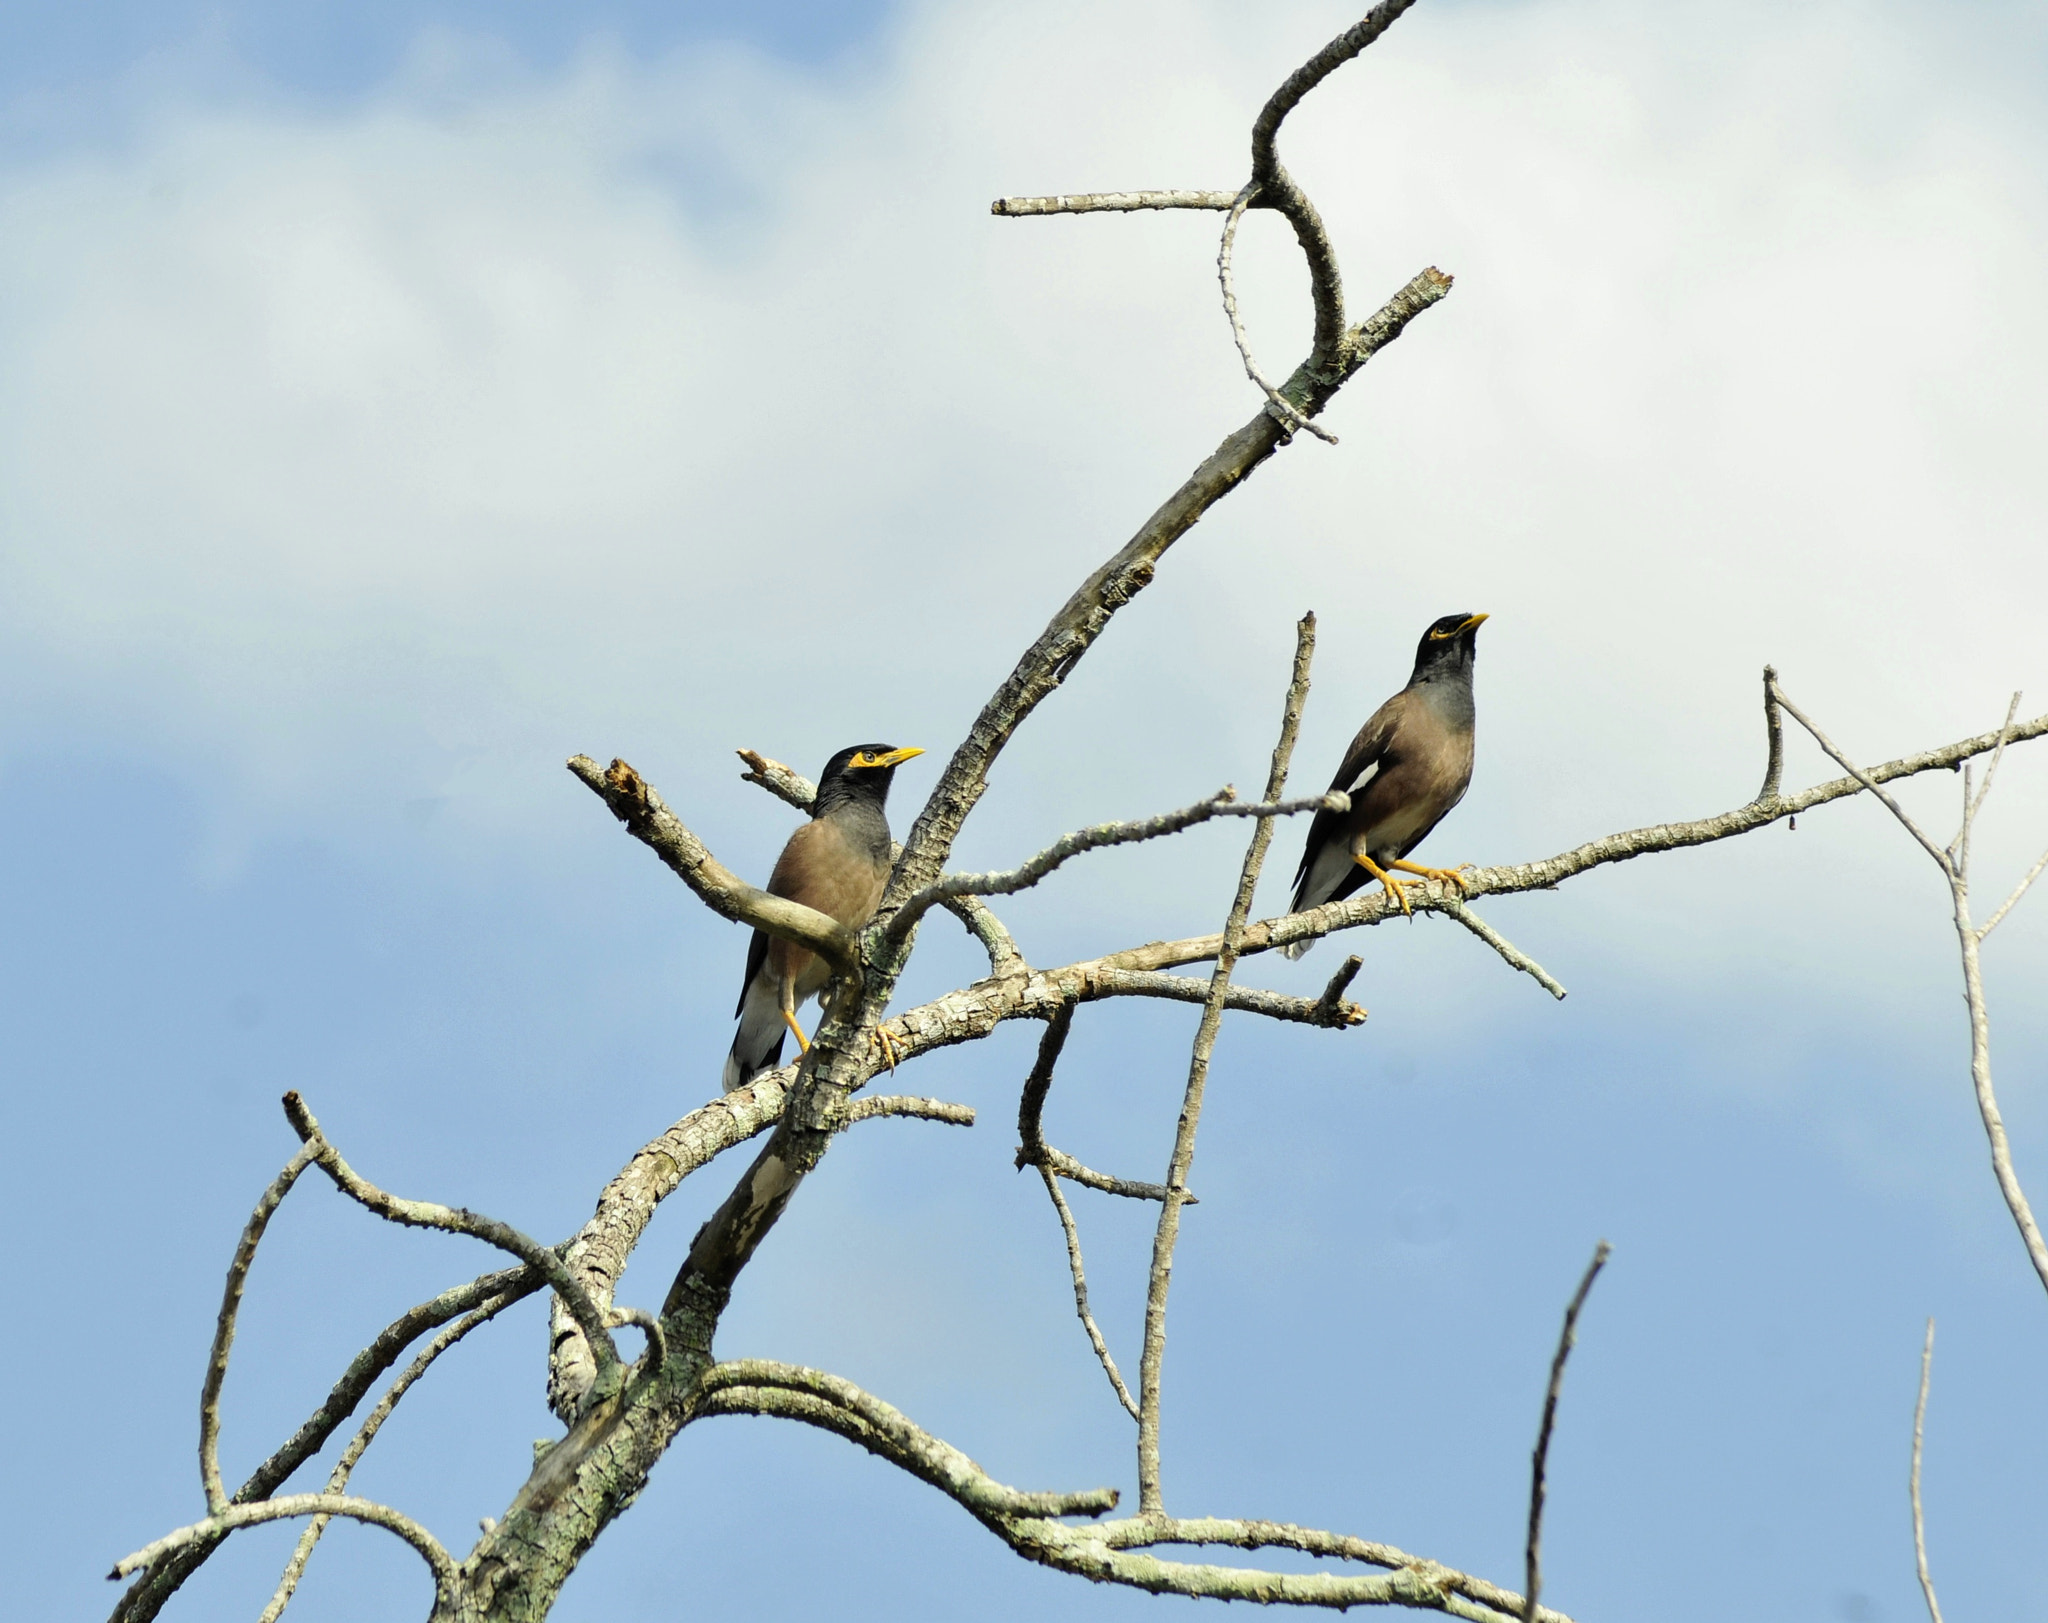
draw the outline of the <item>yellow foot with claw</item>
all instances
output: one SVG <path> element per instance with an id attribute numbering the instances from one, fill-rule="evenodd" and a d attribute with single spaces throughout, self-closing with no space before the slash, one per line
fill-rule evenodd
<path id="1" fill-rule="evenodd" d="M 1406 916 L 1412 917 L 1412 909 L 1405 893 L 1405 887 L 1388 872 L 1366 855 L 1361 853 L 1354 856 L 1355 861 L 1383 885 L 1387 892 L 1393 896 Z M 1397 863 L 1392 866 L 1400 867 L 1404 865 Z"/>
<path id="2" fill-rule="evenodd" d="M 800 1052 L 807 1053 L 810 1043 L 792 1011 L 786 1009 L 781 1012 L 783 1018 L 799 1044 Z"/>
<path id="3" fill-rule="evenodd" d="M 1426 877 L 1446 885 L 1455 883 L 1462 894 L 1470 894 L 1462 876 L 1463 870 L 1474 867 L 1471 863 L 1460 864 L 1457 869 L 1446 869 L 1425 867 L 1402 860 L 1397 860 L 1387 866 L 1394 869 Z"/>
<path id="4" fill-rule="evenodd" d="M 874 1034 L 883 1051 L 892 1076 L 896 1069 L 900 1052 L 897 1045 L 886 1029 L 878 1025 L 874 1030 Z"/>

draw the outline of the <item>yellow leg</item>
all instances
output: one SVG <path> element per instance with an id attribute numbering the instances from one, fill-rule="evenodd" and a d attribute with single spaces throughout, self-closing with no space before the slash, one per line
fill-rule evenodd
<path id="1" fill-rule="evenodd" d="M 1405 889 L 1390 873 L 1383 869 L 1364 853 L 1354 853 L 1354 860 L 1374 878 L 1380 881 L 1387 891 L 1397 900 L 1405 915 L 1412 917 L 1412 909 L 1405 894 Z"/>
<path id="2" fill-rule="evenodd" d="M 794 1035 L 800 1047 L 800 1052 L 807 1052 L 810 1044 L 792 1010 L 786 1007 L 782 1011 L 782 1016 L 789 1029 Z"/>
<path id="3" fill-rule="evenodd" d="M 878 1025 L 875 1029 L 874 1034 L 881 1046 L 887 1061 L 890 1072 L 894 1074 L 898 1063 L 899 1051 L 895 1042 L 884 1028 Z"/>
<path id="4" fill-rule="evenodd" d="M 1387 865 L 1394 869 L 1427 877 L 1442 883 L 1456 883 L 1462 893 L 1467 889 L 1462 877 L 1462 869 L 1473 867 L 1470 863 L 1462 864 L 1459 869 L 1447 869 L 1431 868 L 1413 864 L 1403 860 L 1397 860 Z"/>

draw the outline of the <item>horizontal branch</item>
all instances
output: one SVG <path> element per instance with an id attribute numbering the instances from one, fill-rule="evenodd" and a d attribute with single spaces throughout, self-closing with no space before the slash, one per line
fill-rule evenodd
<path id="1" fill-rule="evenodd" d="M 579 755 L 568 760 L 568 769 L 603 799 L 610 810 L 714 911 L 731 920 L 747 924 L 811 950 L 842 972 L 855 963 L 854 935 L 826 914 L 747 884 L 722 865 L 629 764 L 616 759 L 604 770 L 588 757 Z"/>
<path id="2" fill-rule="evenodd" d="M 319 1515 L 338 1516 L 385 1528 L 401 1537 L 423 1557 L 433 1574 L 438 1598 L 444 1603 L 453 1596 L 457 1581 L 456 1565 L 445 1550 L 421 1525 L 388 1506 L 347 1495 L 301 1494 L 228 1507 L 219 1514 L 177 1530 L 122 1559 L 107 1576 L 120 1580 L 174 1550 L 199 1540 L 209 1540 L 238 1529 L 271 1521 Z"/>
<path id="3" fill-rule="evenodd" d="M 1013 894 L 1031 887 L 1075 856 L 1098 849 L 1166 837 L 1218 817 L 1278 818 L 1306 812 L 1348 812 L 1349 796 L 1341 792 L 1272 803 L 1238 801 L 1228 785 L 1213 796 L 1178 810 L 1141 819 L 1095 825 L 1067 834 L 1013 870 L 947 874 L 908 898 L 889 926 L 889 937 L 900 940 L 933 904 L 951 897 Z"/>
<path id="4" fill-rule="evenodd" d="M 1363 1007 L 1340 996 L 1310 998 L 1239 986 L 1233 982 L 1226 992 L 1225 1009 L 1332 1029 L 1344 1029 L 1365 1022 L 1369 1013 Z M 1161 998 L 1198 1004 L 1204 1003 L 1211 989 L 1208 979 L 1104 967 L 1091 973 L 1082 1001 L 1106 997 L 1131 996 Z"/>
<path id="5" fill-rule="evenodd" d="M 1161 1593 L 1342 1608 L 1356 1605 L 1395 1604 L 1434 1610 L 1480 1623 L 1505 1623 L 1522 1615 L 1518 1596 L 1478 1579 L 1387 1546 L 1275 1523 L 1149 1516 L 1073 1527 L 1052 1517 L 1101 1515 L 1119 1496 L 1110 1487 L 1067 1494 L 1024 1494 L 994 1481 L 976 1462 L 864 1390 L 822 1371 L 759 1360 L 737 1360 L 713 1366 L 701 1377 L 696 1415 L 753 1414 L 797 1420 L 840 1435 L 944 1492 L 1031 1561 L 1093 1579 Z M 1163 1543 L 1224 1544 L 1242 1548 L 1282 1547 L 1393 1568 L 1384 1574 L 1288 1573 L 1166 1562 L 1144 1552 Z M 1566 1615 L 1542 1608 L 1538 1623 L 1572 1623 Z"/>
<path id="6" fill-rule="evenodd" d="M 1539 862 L 1460 870 L 1466 897 L 1552 889 L 1578 873 L 1645 855 L 1700 845 L 1738 836 L 1821 805 L 1863 792 L 1862 781 L 1850 776 L 1825 781 L 1791 796 L 1755 800 L 1718 815 L 1688 822 L 1659 824 L 1606 836 Z M 1378 887 L 1345 901 L 1249 924 L 1241 951 L 1249 954 L 1322 937 L 1343 929 L 1374 924 L 1402 910 Z M 1951 767 L 1997 748 L 1999 732 L 1990 732 L 1864 769 L 1864 776 L 1878 783 Z M 1222 942 L 1219 934 L 1155 943 L 1114 953 L 1097 962 L 1104 967 L 1153 970 L 1212 959 Z M 1406 887 L 1413 911 L 1449 912 L 1444 888 L 1434 882 Z M 2011 728 L 2011 744 L 2048 735 L 2048 714 Z"/>
<path id="7" fill-rule="evenodd" d="M 1237 193 L 1229 191 L 1177 190 L 1141 190 L 1097 193 L 1007 197 L 993 201 L 990 212 L 996 216 L 1020 217 L 1097 212 L 1130 212 L 1144 210 L 1186 209 L 1220 211 L 1230 209 Z"/>
<path id="8" fill-rule="evenodd" d="M 339 1189 L 377 1215 L 400 1225 L 426 1227 L 478 1238 L 516 1256 L 539 1273 L 564 1300 L 596 1351 L 600 1387 L 618 1374 L 620 1359 L 605 1326 L 603 1314 L 553 1248 L 541 1245 L 509 1224 L 463 1209 L 394 1196 L 359 1176 L 327 1139 L 300 1095 L 294 1090 L 286 1093 L 283 1102 L 288 1119 Z"/>
<path id="9" fill-rule="evenodd" d="M 1522 1596 L 1386 1544 L 1294 1525 L 1260 1520 L 1170 1518 L 1133 1518 L 1100 1523 L 1086 1531 L 1116 1550 L 1144 1549 L 1161 1545 L 1217 1545 L 1242 1549 L 1284 1548 L 1315 1556 L 1336 1558 L 1416 1574 L 1434 1587 L 1485 1609 L 1481 1615 L 1520 1619 L 1524 1613 Z M 1538 1606 L 1538 1623 L 1572 1623 L 1566 1614 Z"/>
<path id="10" fill-rule="evenodd" d="M 975 1125 L 976 1113 L 972 1106 L 937 1099 L 909 1096 L 873 1096 L 853 1101 L 848 1108 L 846 1118 L 848 1124 L 883 1116 L 918 1118 L 967 1127 Z"/>

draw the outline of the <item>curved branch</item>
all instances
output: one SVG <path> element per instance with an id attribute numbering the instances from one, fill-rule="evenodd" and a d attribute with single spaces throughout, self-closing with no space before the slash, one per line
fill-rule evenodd
<path id="1" fill-rule="evenodd" d="M 1535 1618 L 1541 1578 L 1541 1533 L 1547 1486 L 1547 1460 L 1567 1360 L 1575 1346 L 1577 1321 L 1592 1287 L 1611 1254 L 1611 1246 L 1603 1239 L 1597 1243 L 1595 1252 L 1567 1306 L 1552 1365 L 1536 1443 L 1532 1456 L 1532 1473 L 1525 1555 L 1525 1618 Z"/>
<path id="2" fill-rule="evenodd" d="M 1233 201 L 1224 225 L 1217 258 L 1218 275 L 1225 312 L 1247 377 L 1267 396 L 1270 409 L 1278 413 L 1289 430 L 1305 429 L 1331 446 L 1338 443 L 1337 437 L 1299 412 L 1262 374 L 1252 354 L 1249 340 L 1239 313 L 1232 267 L 1236 231 L 1243 212 L 1255 195 L 1256 185 L 1248 185 Z"/>
<path id="3" fill-rule="evenodd" d="M 311 1148 L 302 1146 L 267 1188 L 249 1217 L 229 1268 L 201 1394 L 199 1450 L 202 1486 L 209 1512 L 218 1515 L 228 1504 L 218 1465 L 219 1401 L 237 1328 L 238 1313 L 248 1273 L 271 1216 L 314 1157 Z"/>
<path id="4" fill-rule="evenodd" d="M 531 1269 L 520 1267 L 487 1274 L 415 1306 L 391 1324 L 350 1362 L 323 1402 L 288 1441 L 255 1470 L 234 1495 L 234 1505 L 263 1501 L 324 1446 L 376 1381 L 419 1336 L 471 1310 L 498 1293 L 506 1293 L 508 1306 L 542 1288 L 543 1280 Z M 158 1559 L 117 1602 L 109 1623 L 147 1623 L 227 1536 L 201 1537 Z"/>
<path id="5" fill-rule="evenodd" d="M 324 1493 L 340 1497 L 357 1463 L 405 1394 L 445 1351 L 528 1293 L 505 1293 L 471 1312 L 436 1336 L 386 1392 L 345 1447 L 330 1476 Z M 289 1604 L 313 1551 L 331 1520 L 331 1513 L 316 1514 L 304 1530 L 258 1623 L 274 1623 Z"/>
<path id="6" fill-rule="evenodd" d="M 1259 189 L 1261 205 L 1279 211 L 1293 227 L 1309 267 L 1315 315 L 1315 333 L 1309 369 L 1320 372 L 1336 360 L 1343 341 L 1344 309 L 1341 280 L 1334 250 L 1318 211 L 1279 161 L 1275 144 L 1280 125 L 1297 104 L 1336 69 L 1371 45 L 1414 1 L 1385 0 L 1358 23 L 1332 40 L 1286 79 L 1264 105 L 1253 126 L 1251 183 Z"/>
<path id="7" fill-rule="evenodd" d="M 400 1536 L 422 1556 L 433 1575 L 438 1599 L 444 1603 L 452 1597 L 457 1585 L 457 1568 L 445 1549 L 417 1522 L 388 1506 L 352 1496 L 320 1494 L 302 1494 L 230 1506 L 217 1515 L 179 1529 L 120 1560 L 108 1575 L 113 1579 L 122 1578 L 184 1546 L 260 1523 L 315 1515 L 340 1516 L 384 1528 Z"/>
<path id="8" fill-rule="evenodd" d="M 1115 1507 L 1120 1495 L 1111 1487 L 1064 1493 L 1024 1493 L 994 1481 L 973 1459 L 913 1423 L 887 1403 L 842 1378 L 814 1369 L 764 1360 L 734 1360 L 712 1366 L 700 1377 L 698 1413 L 777 1412 L 762 1402 L 762 1394 L 780 1392 L 801 1395 L 858 1423 L 858 1431 L 832 1427 L 945 1493 L 982 1518 L 1097 1516 Z"/>
<path id="9" fill-rule="evenodd" d="M 616 758 L 608 769 L 600 769 L 588 756 L 577 755 L 566 763 L 569 770 L 603 799 L 615 816 L 693 890 L 706 905 L 727 919 L 742 922 L 813 951 L 843 973 L 855 967 L 855 936 L 827 914 L 748 885 L 722 865 L 630 765 Z"/>
<path id="10" fill-rule="evenodd" d="M 381 1217 L 401 1225 L 427 1227 L 478 1238 L 516 1256 L 539 1273 L 565 1301 L 597 1353 L 599 1390 L 617 1379 L 621 1367 L 617 1351 L 605 1327 L 603 1314 L 553 1248 L 543 1246 L 512 1226 L 467 1210 L 393 1196 L 358 1175 L 329 1141 L 295 1089 L 286 1093 L 283 1102 L 289 1120 L 339 1190 Z"/>

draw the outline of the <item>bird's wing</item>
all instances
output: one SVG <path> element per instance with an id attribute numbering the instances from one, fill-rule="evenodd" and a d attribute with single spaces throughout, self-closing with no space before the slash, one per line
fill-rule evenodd
<path id="1" fill-rule="evenodd" d="M 1362 793 L 1379 771 L 1400 719 L 1399 693 L 1378 708 L 1353 739 L 1328 788 L 1355 796 Z M 1343 842 L 1349 826 L 1349 815 L 1321 809 L 1312 820 L 1295 877 L 1296 893 L 1295 911 L 1300 911 L 1303 884 L 1318 858 L 1334 842 Z"/>

